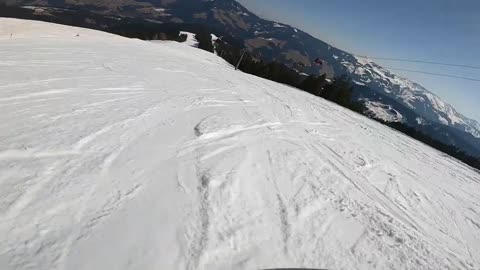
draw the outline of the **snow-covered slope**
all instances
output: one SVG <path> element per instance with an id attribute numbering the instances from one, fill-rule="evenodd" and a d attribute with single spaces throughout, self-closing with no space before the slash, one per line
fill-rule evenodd
<path id="1" fill-rule="evenodd" d="M 480 263 L 480 175 L 457 161 L 364 117 L 298 90 L 238 72 L 215 55 L 174 42 L 154 43 L 126 39 L 98 32 L 38 22 L 0 19 L 0 269 L 257 269 L 281 267 L 310 267 L 334 269 L 479 269 Z"/>
<path id="2" fill-rule="evenodd" d="M 292 67 L 306 74 L 315 74 L 324 73 L 330 78 L 344 74 L 353 78 L 356 84 L 366 86 L 366 93 L 359 94 L 365 96 L 373 90 L 377 93 L 396 99 L 394 103 L 384 104 L 393 107 L 402 114 L 404 123 L 446 144 L 453 145 L 465 152 L 475 156 L 480 156 L 480 124 L 476 121 L 468 118 L 457 112 L 454 108 L 420 85 L 392 73 L 368 59 L 356 57 L 352 54 L 338 49 L 300 30 L 288 25 L 262 19 L 248 10 L 235 0 L 220 0 L 208 1 L 188 0 L 166 1 L 150 0 L 140 1 L 115 1 L 112 9 L 112 1 L 106 0 L 91 1 L 87 0 L 67 1 L 37 1 L 24 0 L 16 2 L 26 5 L 51 5 L 45 12 L 54 16 L 59 21 L 71 21 L 71 9 L 96 13 L 100 10 L 106 16 L 136 17 L 147 19 L 148 21 L 170 23 L 174 20 L 190 24 L 207 26 L 209 32 L 214 28 L 218 35 L 226 34 L 235 37 L 237 46 L 243 43 L 250 52 L 267 62 L 274 60 Z M 311 65 L 315 58 L 321 58 L 324 62 L 323 66 Z M 426 125 L 419 125 L 416 119 L 420 117 L 425 120 Z M 98 20 L 96 27 L 104 29 L 103 20 Z M 37 9 L 31 16 L 42 16 L 42 12 Z M 443 131 L 440 135 L 434 131 L 439 129 Z M 378 108 L 376 112 L 382 112 L 383 108 Z"/>
<path id="3" fill-rule="evenodd" d="M 185 44 L 192 47 L 198 47 L 198 42 L 196 38 L 194 33 L 192 33 L 183 31 L 179 33 L 182 35 L 186 35 L 187 37 L 185 42 L 183 43 Z"/>

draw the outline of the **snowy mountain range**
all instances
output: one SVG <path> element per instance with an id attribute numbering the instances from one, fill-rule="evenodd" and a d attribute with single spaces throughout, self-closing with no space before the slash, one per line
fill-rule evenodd
<path id="1" fill-rule="evenodd" d="M 308 74 L 326 74 L 330 77 L 347 74 L 355 81 L 358 89 L 362 89 L 363 93 L 357 94 L 365 100 L 370 100 L 370 108 L 376 104 L 380 106 L 373 112 L 381 112 L 377 117 L 382 118 L 385 114 L 384 108 L 389 107 L 402 115 L 402 121 L 432 135 L 445 143 L 453 144 L 470 153 L 480 156 L 480 125 L 477 121 L 468 118 L 459 113 L 450 105 L 420 85 L 393 73 L 368 59 L 359 58 L 326 43 L 300 30 L 285 24 L 262 19 L 234 0 L 212 0 L 208 1 L 188 0 L 172 0 L 166 1 L 148 0 L 140 2 L 132 0 L 111 1 L 103 0 L 98 1 L 80 0 L 73 1 L 43 0 L 22 0 L 21 4 L 49 6 L 86 10 L 105 15 L 128 16 L 140 17 L 160 23 L 193 23 L 206 25 L 218 34 L 227 33 L 240 41 L 248 50 L 266 61 L 275 60 L 296 68 Z M 312 65 L 312 60 L 318 57 L 324 60 L 322 68 Z M 372 90 L 384 97 L 383 100 L 372 100 L 372 93 L 364 88 Z M 433 130 L 443 129 L 442 134 L 432 134 Z"/>
<path id="2" fill-rule="evenodd" d="M 374 99 L 379 105 L 379 109 L 387 105 L 391 108 L 390 120 L 397 114 L 402 115 L 401 121 L 422 131 L 439 140 L 449 144 L 455 145 L 466 152 L 475 155 L 479 155 L 480 151 L 480 125 L 476 120 L 470 119 L 455 110 L 455 108 L 442 100 L 437 96 L 420 85 L 393 73 L 368 59 L 353 56 L 343 53 L 338 56 L 339 60 L 353 80 L 359 89 L 360 95 L 368 100 Z M 384 97 L 383 100 L 376 99 L 369 95 L 369 91 L 365 87 L 374 91 Z M 376 116 L 385 120 L 384 111 L 378 109 L 373 111 L 379 112 Z M 385 99 L 386 96 L 391 99 Z"/>
<path id="3" fill-rule="evenodd" d="M 355 80 L 357 84 L 367 86 L 382 92 L 396 99 L 426 119 L 457 128 L 469 133 L 480 139 L 480 125 L 477 121 L 468 118 L 459 113 L 450 105 L 443 101 L 437 96 L 420 85 L 402 77 L 398 76 L 370 60 L 355 57 L 355 61 L 350 62 L 343 57 L 340 62 L 347 68 L 349 73 Z"/>

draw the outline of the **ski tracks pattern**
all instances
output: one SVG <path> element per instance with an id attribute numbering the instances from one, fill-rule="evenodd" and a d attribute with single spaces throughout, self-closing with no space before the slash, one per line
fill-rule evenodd
<path id="1" fill-rule="evenodd" d="M 29 39 L 30 58 L 1 51 L 0 94 L 0 235 L 5 236 L 0 243 L 0 267 L 6 262 L 6 269 L 144 269 L 167 265 L 175 269 L 260 269 L 286 267 L 341 269 L 477 269 L 480 264 L 479 176 L 467 167 L 417 142 L 354 113 L 300 91 L 239 72 L 213 55 L 175 43 L 153 43 L 113 38 L 90 39 L 86 29 L 85 40 L 63 38 L 62 42 L 48 43 L 46 39 Z M 15 40 L 12 48 L 28 46 L 21 40 Z M 46 45 L 57 49 L 54 55 L 46 53 Z M 32 75 L 26 81 L 22 74 Z"/>

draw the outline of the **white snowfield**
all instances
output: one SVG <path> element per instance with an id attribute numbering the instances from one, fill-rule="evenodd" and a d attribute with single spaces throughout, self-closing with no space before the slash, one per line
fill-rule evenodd
<path id="1" fill-rule="evenodd" d="M 182 31 L 181 30 L 180 35 L 186 35 L 187 37 L 184 43 L 186 45 L 193 47 L 198 47 L 198 42 L 196 38 L 194 33 Z"/>
<path id="2" fill-rule="evenodd" d="M 480 174 L 452 158 L 357 114 L 298 90 L 238 72 L 215 55 L 174 42 L 154 43 L 123 38 L 100 32 L 38 22 L 0 18 L 0 269 L 76 269 L 95 270 L 116 269 L 257 269 L 287 267 L 342 269 L 480 269 Z"/>

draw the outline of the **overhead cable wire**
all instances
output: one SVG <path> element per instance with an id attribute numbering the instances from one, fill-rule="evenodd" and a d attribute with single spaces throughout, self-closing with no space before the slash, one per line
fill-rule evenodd
<path id="1" fill-rule="evenodd" d="M 375 57 L 360 55 L 354 55 L 361 58 L 380 60 L 391 61 L 405 62 L 418 63 L 434 65 L 438 65 L 456 67 L 467 68 L 472 69 L 476 69 L 480 70 L 480 66 L 476 66 L 459 64 L 450 63 L 442 62 L 428 61 L 409 59 L 392 58 L 380 57 Z"/>
<path id="2" fill-rule="evenodd" d="M 408 72 L 425 74 L 430 75 L 443 77 L 459 79 L 472 81 L 479 82 L 480 82 L 480 79 L 465 77 L 439 73 L 427 72 L 418 70 L 414 70 L 398 68 L 388 67 L 383 67 L 386 69 L 396 70 Z"/>

